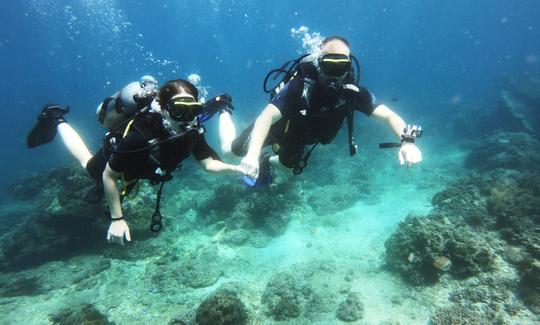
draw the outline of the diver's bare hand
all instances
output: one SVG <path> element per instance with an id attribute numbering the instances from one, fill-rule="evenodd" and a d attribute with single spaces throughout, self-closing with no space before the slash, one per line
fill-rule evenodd
<path id="1" fill-rule="evenodd" d="M 411 143 L 403 143 L 399 151 L 398 156 L 400 163 L 400 165 L 406 165 L 406 167 L 409 167 L 422 161 L 422 154 L 420 150 L 415 144 Z"/>
<path id="2" fill-rule="evenodd" d="M 121 245 L 124 245 L 124 236 L 128 242 L 131 241 L 129 225 L 127 223 L 123 218 L 119 220 L 115 220 L 111 221 L 110 227 L 109 227 L 106 239 L 109 243 L 113 243 Z"/>
<path id="3" fill-rule="evenodd" d="M 247 176 L 251 178 L 256 179 L 258 178 L 259 170 L 259 161 L 257 156 L 253 157 L 248 155 L 242 159 L 240 166 L 243 171 L 243 173 Z"/>

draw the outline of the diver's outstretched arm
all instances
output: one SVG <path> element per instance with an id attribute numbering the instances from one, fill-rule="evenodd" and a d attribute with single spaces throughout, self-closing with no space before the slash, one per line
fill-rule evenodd
<path id="1" fill-rule="evenodd" d="M 375 109 L 370 117 L 372 117 L 378 121 L 383 123 L 387 125 L 395 134 L 399 139 L 403 135 L 403 131 L 406 126 L 405 122 L 400 116 L 385 105 L 378 105 Z"/>
<path id="2" fill-rule="evenodd" d="M 249 146 L 246 156 L 242 159 L 241 166 L 246 174 L 247 175 L 254 179 L 258 179 L 259 167 L 259 157 L 265 140 L 269 132 L 271 127 L 274 123 L 282 118 L 281 113 L 277 107 L 272 104 L 268 104 L 256 120 L 251 134 Z"/>
<path id="3" fill-rule="evenodd" d="M 240 166 L 233 165 L 225 163 L 219 160 L 210 157 L 207 158 L 200 161 L 199 162 L 200 165 L 205 171 L 215 173 L 231 173 L 236 172 L 242 174 L 243 170 Z"/>
<path id="4" fill-rule="evenodd" d="M 124 246 L 124 236 L 127 241 L 131 241 L 130 232 L 129 228 L 122 214 L 120 195 L 116 182 L 116 178 L 118 177 L 119 173 L 111 169 L 108 162 L 103 173 L 103 183 L 105 195 L 109 207 L 111 222 L 107 235 L 107 241 L 110 243 L 117 243 Z"/>

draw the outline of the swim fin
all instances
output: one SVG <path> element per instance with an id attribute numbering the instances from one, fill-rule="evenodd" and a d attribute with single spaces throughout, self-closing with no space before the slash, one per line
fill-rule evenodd
<path id="1" fill-rule="evenodd" d="M 234 108 L 232 104 L 232 99 L 231 95 L 227 94 L 222 95 L 211 98 L 203 104 L 203 111 L 198 117 L 199 122 L 201 123 L 205 122 L 211 118 L 215 113 L 220 112 L 220 114 L 224 112 L 229 112 L 231 115 Z"/>
<path id="2" fill-rule="evenodd" d="M 28 148 L 34 148 L 41 145 L 51 142 L 55 138 L 57 131 L 57 125 L 65 121 L 63 114 L 69 113 L 69 107 L 63 108 L 57 105 L 48 104 L 44 108 L 38 117 L 38 122 L 37 123 L 30 132 L 27 137 L 27 144 Z"/>

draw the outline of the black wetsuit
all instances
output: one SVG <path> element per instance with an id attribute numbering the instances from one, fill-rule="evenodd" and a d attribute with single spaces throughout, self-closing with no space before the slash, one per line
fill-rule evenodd
<path id="1" fill-rule="evenodd" d="M 353 109 L 369 116 L 378 105 L 374 103 L 372 94 L 365 88 L 359 86 L 360 92 L 352 94 L 343 92 L 335 96 L 328 95 L 322 85 L 318 82 L 305 88 L 305 82 L 299 78 L 292 78 L 272 99 L 270 103 L 277 107 L 282 115 L 281 119 L 272 125 L 263 146 L 279 144 L 279 158 L 281 163 L 288 167 L 293 167 L 302 158 L 305 145 L 319 143 L 326 144 L 332 141 L 345 121 L 349 112 L 347 101 L 352 101 Z M 233 141 L 232 150 L 235 155 L 245 156 L 248 148 L 250 135 L 254 124 L 251 124 L 238 138 Z M 313 80 L 317 80 L 313 65 L 303 71 L 303 75 Z M 309 88 L 309 94 L 305 94 L 306 88 Z"/>
<path id="2" fill-rule="evenodd" d="M 157 179 L 156 169 L 160 168 L 164 172 L 170 172 L 177 168 L 181 163 L 185 159 L 192 153 L 198 161 L 211 157 L 219 159 L 218 155 L 206 142 L 204 135 L 195 130 L 189 131 L 181 136 L 170 139 L 171 135 L 163 125 L 161 114 L 152 112 L 147 112 L 137 117 L 131 125 L 128 124 L 116 139 L 118 143 L 114 149 L 101 148 L 87 164 L 87 171 L 93 178 L 100 179 L 108 162 L 112 170 L 122 173 L 126 179 L 132 180 L 137 179 Z M 139 150 L 150 146 L 154 142 L 162 143 L 148 150 Z M 127 128 L 126 136 L 122 135 Z"/>

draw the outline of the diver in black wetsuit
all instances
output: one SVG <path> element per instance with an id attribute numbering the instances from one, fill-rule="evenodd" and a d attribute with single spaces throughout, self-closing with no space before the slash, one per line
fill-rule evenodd
<path id="1" fill-rule="evenodd" d="M 181 79 L 169 81 L 159 89 L 156 100 L 159 105 L 142 111 L 111 130 L 105 138 L 104 145 L 96 155 L 92 156 L 89 150 L 75 130 L 67 123 L 63 115 L 67 112 L 56 105 L 47 105 L 39 116 L 38 123 L 30 135 L 28 142 L 37 145 L 51 141 L 57 131 L 68 149 L 93 178 L 102 179 L 106 198 L 109 207 L 111 223 L 107 235 L 107 241 L 124 245 L 124 237 L 130 242 L 130 232 L 121 208 L 121 195 L 116 180 L 121 177 L 128 189 L 140 179 L 149 179 L 155 183 L 164 182 L 171 178 L 171 172 L 179 167 L 182 161 L 192 154 L 204 170 L 212 172 L 241 172 L 239 167 L 223 163 L 213 149 L 206 142 L 203 129 L 198 118 L 202 113 L 213 114 L 220 106 L 215 108 L 213 112 L 208 112 L 198 100 L 198 90 L 189 82 Z M 230 106 L 230 97 L 227 102 Z"/>
<path id="2" fill-rule="evenodd" d="M 359 86 L 359 79 L 352 66 L 352 58 L 348 41 L 342 37 L 334 36 L 323 39 L 320 55 L 307 55 L 296 62 L 296 71 L 284 71 L 285 64 L 282 68 L 271 71 L 267 77 L 265 83 L 274 71 L 287 73 L 289 79 L 285 80 L 277 87 L 273 89 L 273 96 L 270 102 L 252 125 L 245 130 L 232 142 L 232 151 L 235 155 L 244 157 L 241 164 L 244 171 L 251 179 L 247 184 L 251 186 L 270 182 L 270 165 L 291 171 L 295 174 L 300 174 L 307 164 L 307 159 L 317 144 L 326 144 L 332 141 L 343 124 L 347 121 L 349 132 L 350 155 L 354 155 L 356 151 L 352 129 L 354 111 L 358 111 L 385 123 L 402 142 L 388 145 L 399 147 L 399 160 L 402 165 L 412 166 L 422 160 L 421 152 L 414 143 L 414 139 L 421 136 L 421 127 L 407 125 L 397 114 L 384 105 L 375 103 L 372 95 L 366 88 Z M 261 155 L 262 147 L 271 145 L 275 155 L 265 153 Z M 313 145 L 308 152 L 304 153 L 305 145 Z"/>

